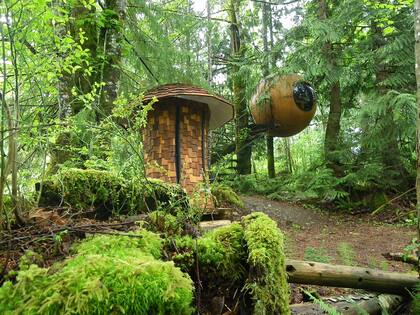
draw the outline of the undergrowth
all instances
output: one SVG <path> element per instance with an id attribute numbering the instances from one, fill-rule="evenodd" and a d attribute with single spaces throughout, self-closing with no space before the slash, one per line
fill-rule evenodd
<path id="1" fill-rule="evenodd" d="M 132 237 L 122 236 L 98 236 L 90 238 L 77 246 L 75 256 L 68 258 L 65 262 L 56 264 L 49 268 L 41 268 L 35 265 L 31 265 L 27 268 L 23 268 L 18 272 L 16 285 L 7 281 L 0 289 L 0 313 L 5 314 L 157 314 L 190 314 L 194 311 L 191 306 L 193 295 L 192 281 L 171 262 L 165 262 L 155 259 L 160 257 L 161 243 L 158 235 L 142 230 L 132 233 Z"/>
<path id="2" fill-rule="evenodd" d="M 243 194 L 252 194 L 263 195 L 274 200 L 299 201 L 304 201 L 307 203 L 321 203 L 334 205 L 334 209 L 349 211 L 360 209 L 365 209 L 369 211 L 373 211 L 382 206 L 386 205 L 388 201 L 386 191 L 391 191 L 393 195 L 397 189 L 382 189 L 380 176 L 376 175 L 372 175 L 376 168 L 372 166 L 371 172 L 362 169 L 354 173 L 352 172 L 344 173 L 341 177 L 337 177 L 332 170 L 324 165 L 302 172 L 298 172 L 290 174 L 283 174 L 274 178 L 253 174 L 249 175 L 235 176 L 230 179 L 227 178 L 221 182 L 233 188 L 233 190 Z"/>

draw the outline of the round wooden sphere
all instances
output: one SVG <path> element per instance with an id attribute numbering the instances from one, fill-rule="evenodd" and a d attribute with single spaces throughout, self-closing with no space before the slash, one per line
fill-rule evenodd
<path id="1" fill-rule="evenodd" d="M 304 82 L 300 76 L 293 74 L 274 78 L 271 82 L 262 79 L 250 101 L 250 110 L 256 125 L 266 126 L 269 135 L 281 137 L 287 137 L 297 134 L 308 126 L 314 115 L 316 110 L 316 98 L 314 90 L 308 83 Z"/>

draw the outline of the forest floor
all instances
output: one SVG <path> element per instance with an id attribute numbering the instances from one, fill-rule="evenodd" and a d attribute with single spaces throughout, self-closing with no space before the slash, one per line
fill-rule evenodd
<path id="1" fill-rule="evenodd" d="M 245 208 L 238 213 L 240 216 L 245 215 L 252 211 L 260 211 L 265 213 L 278 223 L 285 236 L 285 250 L 287 258 L 310 260 L 329 263 L 359 266 L 381 269 L 387 271 L 410 272 L 412 266 L 402 262 L 387 260 L 382 254 L 390 252 L 403 252 L 405 248 L 417 234 L 415 227 L 384 223 L 368 213 L 354 215 L 341 212 L 323 211 L 316 208 L 309 208 L 299 204 L 271 200 L 261 196 L 240 196 L 245 204 Z M 314 287 L 318 294 L 322 296 L 347 293 L 352 291 L 344 289 L 328 289 L 324 287 Z M 300 302 L 298 294 L 293 296 L 298 298 L 294 302 Z"/>

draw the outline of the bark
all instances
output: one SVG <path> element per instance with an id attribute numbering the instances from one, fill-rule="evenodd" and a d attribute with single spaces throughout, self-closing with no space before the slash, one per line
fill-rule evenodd
<path id="1" fill-rule="evenodd" d="M 329 113 L 325 135 L 325 141 L 324 145 L 327 164 L 335 171 L 338 167 L 338 162 L 336 157 L 334 153 L 338 148 L 340 129 L 341 113 L 342 109 L 341 102 L 341 91 L 339 81 L 332 84 L 330 91 L 330 106 Z"/>
<path id="2" fill-rule="evenodd" d="M 236 149 L 236 142 L 226 144 L 224 147 L 218 149 L 214 148 L 212 149 L 211 158 L 211 164 L 215 164 L 225 156 L 229 154 L 234 153 Z M 245 139 L 245 143 L 251 146 L 254 141 L 262 136 L 262 133 L 264 133 L 267 131 L 265 129 L 261 129 L 259 126 L 253 125 L 248 125 L 247 128 L 249 131 L 247 134 L 247 138 Z"/>
<path id="3" fill-rule="evenodd" d="M 334 170 L 334 172 L 339 176 L 339 163 L 335 153 L 338 148 L 342 107 L 341 102 L 341 95 L 340 82 L 336 81 L 331 83 L 329 90 L 329 98 L 330 104 L 329 109 L 329 113 L 325 135 L 324 144 L 324 153 L 327 166 Z M 337 69 L 336 52 L 331 42 L 326 41 L 323 46 L 323 52 L 324 58 L 328 61 L 330 70 L 333 71 Z M 328 7 L 327 0 L 321 0 L 319 3 L 319 18 L 322 20 L 328 20 Z"/>
<path id="4" fill-rule="evenodd" d="M 98 121 L 103 116 L 105 117 L 110 115 L 112 111 L 114 101 L 117 99 L 119 82 L 121 73 L 120 68 L 121 61 L 124 24 L 126 8 L 126 0 L 105 0 L 104 13 L 106 17 L 106 24 L 100 31 L 100 44 L 98 48 L 100 50 L 103 57 L 102 72 L 97 80 L 105 84 L 102 88 L 100 98 Z"/>
<path id="5" fill-rule="evenodd" d="M 17 225 L 24 225 L 24 221 L 21 215 L 20 203 L 18 196 L 18 185 L 17 146 L 17 141 L 19 129 L 20 115 L 20 89 L 18 60 L 15 43 L 15 31 L 13 28 L 14 23 L 13 18 L 9 20 L 11 15 L 7 6 L 6 7 L 5 17 L 6 17 L 7 32 L 10 48 L 10 60 L 13 71 L 13 105 L 9 106 L 6 102 L 6 91 L 7 75 L 5 47 L 5 40 L 3 30 L 1 32 L 2 37 L 3 67 L 3 80 L 2 107 L 2 121 L 4 118 L 3 114 L 5 114 L 8 127 L 8 151 L 7 162 L 4 163 L 3 141 L 4 137 L 2 137 L 2 173 L 0 186 L 1 192 L 1 199 L 2 207 L 4 207 L 4 202 L 3 197 L 4 189 L 9 173 L 11 173 L 11 192 L 13 212 Z M 8 228 L 10 227 L 9 222 L 7 222 Z M 4 132 L 2 129 L 2 136 L 4 136 Z"/>
<path id="6" fill-rule="evenodd" d="M 275 167 L 274 150 L 273 137 L 268 135 L 266 140 L 267 146 L 267 161 L 268 177 L 270 178 L 274 178 L 275 176 Z"/>
<path id="7" fill-rule="evenodd" d="M 410 274 L 386 272 L 378 270 L 366 268 L 326 264 L 314 262 L 291 260 L 286 260 L 286 271 L 288 275 L 288 281 L 292 283 L 307 284 L 348 288 L 363 289 L 378 292 L 397 294 L 407 294 L 406 289 L 410 290 L 419 284 L 419 279 L 415 276 Z"/>
<path id="8" fill-rule="evenodd" d="M 382 254 L 386 259 L 395 261 L 399 261 L 416 266 L 418 265 L 418 257 L 417 257 L 413 255 L 408 255 L 404 253 L 398 252 L 388 252 L 390 253 L 386 253 Z"/>
<path id="9" fill-rule="evenodd" d="M 82 49 L 89 51 L 88 61 L 95 69 L 96 65 L 97 35 L 97 28 L 94 16 L 96 11 L 95 6 L 88 8 L 84 7 L 84 1 L 78 0 L 74 0 L 70 2 L 70 19 L 67 26 L 58 30 L 63 37 L 68 31 L 74 40 L 80 43 Z M 59 86 L 60 103 L 63 109 L 63 115 L 66 116 L 70 113 L 74 115 L 80 112 L 84 107 L 84 103 L 75 96 L 71 90 L 75 90 L 79 96 L 91 92 L 96 78 L 95 71 L 92 71 L 91 74 L 86 74 L 83 69 L 79 69 L 74 73 L 70 73 L 63 71 Z M 84 40 L 81 41 L 80 34 L 82 31 Z"/>
<path id="10" fill-rule="evenodd" d="M 111 114 L 113 104 L 117 97 L 118 89 L 118 85 L 120 78 L 120 69 L 126 4 L 126 0 L 104 0 L 101 13 L 104 20 L 104 24 L 102 28 L 97 22 L 97 12 L 95 6 L 86 7 L 83 0 L 72 0 L 69 9 L 71 18 L 65 27 L 61 27 L 56 31 L 60 36 L 64 36 L 68 30 L 74 40 L 75 40 L 81 45 L 82 49 L 89 51 L 88 62 L 93 68 L 90 74 L 86 74 L 84 67 L 78 70 L 74 73 L 68 73 L 63 71 L 59 86 L 60 104 L 62 116 L 79 113 L 84 107 L 84 103 L 72 94 L 72 90 L 76 90 L 77 94 L 80 95 L 91 93 L 95 87 L 95 83 L 103 82 L 103 86 L 95 92 L 99 93 L 98 101 L 95 109 L 97 121 Z M 83 32 L 83 41 L 80 40 L 80 32 Z"/>
<path id="11" fill-rule="evenodd" d="M 249 115 L 246 104 L 245 91 L 245 78 L 239 75 L 240 67 L 236 61 L 232 66 L 232 80 L 235 111 L 235 134 L 237 163 L 237 173 L 243 175 L 251 173 L 251 162 L 252 144 L 247 142 L 249 131 L 248 127 Z M 231 58 L 235 61 L 243 59 L 244 55 L 244 49 L 241 45 L 241 41 L 237 16 L 238 6 L 238 2 L 234 0 L 230 0 L 228 12 L 229 11 L 230 24 L 231 46 Z"/>
<path id="12" fill-rule="evenodd" d="M 404 298 L 398 295 L 381 294 L 383 295 L 369 297 L 363 296 L 359 298 L 354 296 L 348 297 L 327 298 L 323 299 L 323 302 L 331 306 L 343 315 L 358 315 L 366 313 L 370 315 L 380 315 L 385 311 L 389 314 L 393 314 L 401 305 L 404 300 Z M 313 303 L 304 303 L 302 304 L 295 304 L 290 306 L 291 312 L 296 315 L 300 314 L 323 315 L 327 313 L 317 304 Z M 356 301 L 353 301 L 356 297 Z"/>
<path id="13" fill-rule="evenodd" d="M 212 71 L 212 52 L 211 41 L 212 35 L 211 14 L 211 7 L 210 0 L 207 0 L 207 32 L 206 36 L 207 46 L 207 59 L 208 75 L 207 80 L 209 85 L 211 85 L 212 81 L 213 74 Z"/>
<path id="14" fill-rule="evenodd" d="M 418 234 L 417 241 L 418 243 L 420 239 L 420 0 L 416 0 L 415 3 L 415 54 L 416 62 L 415 71 L 417 86 L 417 139 L 416 143 L 417 163 L 416 189 L 417 202 L 416 206 L 417 210 L 417 217 L 418 221 L 417 230 Z M 417 268 L 418 272 L 420 276 L 420 264 L 418 261 Z M 420 249 L 418 248 L 417 256 L 420 257 Z"/>
<path id="15" fill-rule="evenodd" d="M 271 5 L 266 3 L 263 6 L 262 30 L 263 44 L 263 49 L 265 54 L 266 60 L 264 64 L 263 71 L 264 77 L 268 76 L 270 72 L 270 68 L 271 60 L 269 52 L 268 41 L 268 28 L 270 23 L 270 19 Z M 273 136 L 267 135 L 266 143 L 267 149 L 267 170 L 269 178 L 275 178 L 275 168 L 274 149 L 274 145 Z"/>
<path id="16" fill-rule="evenodd" d="M 283 138 L 283 142 L 285 150 L 286 160 L 287 170 L 289 174 L 292 174 L 293 170 L 293 161 L 291 153 L 290 144 L 290 139 L 288 138 Z"/>

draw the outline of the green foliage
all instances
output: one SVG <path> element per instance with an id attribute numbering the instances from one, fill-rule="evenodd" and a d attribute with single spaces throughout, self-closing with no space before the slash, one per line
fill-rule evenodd
<path id="1" fill-rule="evenodd" d="M 243 287 L 243 293 L 251 297 L 253 314 L 269 314 L 277 312 L 281 314 L 289 314 L 289 297 L 284 258 L 283 245 L 283 236 L 277 227 L 275 222 L 263 213 L 256 212 L 243 218 L 241 223 L 233 223 L 228 226 L 221 227 L 208 232 L 195 241 L 190 236 L 173 238 L 166 243 L 167 251 L 173 252 L 172 258 L 180 268 L 195 274 L 194 256 L 199 261 L 200 271 L 200 280 L 204 291 L 213 290 L 229 292 L 229 289 Z"/>
<path id="2" fill-rule="evenodd" d="M 164 211 L 153 211 L 148 214 L 148 218 L 151 226 L 148 228 L 151 230 L 164 233 L 168 235 L 178 234 L 182 231 L 182 227 L 183 223 L 178 220 L 178 218 Z"/>
<path id="3" fill-rule="evenodd" d="M 128 233 L 133 235 L 133 237 L 125 236 L 127 237 L 119 236 L 97 235 L 88 239 L 88 241 L 83 241 L 77 244 L 73 248 L 76 254 L 81 255 L 105 255 L 118 257 L 120 254 L 125 255 L 128 250 L 139 251 L 145 254 L 150 255 L 156 259 L 160 259 L 163 245 L 162 240 L 157 234 L 141 229 L 137 231 Z"/>
<path id="4" fill-rule="evenodd" d="M 246 252 L 244 252 L 244 248 L 245 244 L 244 239 L 244 232 L 242 226 L 238 223 L 233 223 L 231 225 L 215 229 L 207 233 L 197 241 L 197 249 L 200 265 L 203 271 L 211 277 L 220 277 L 225 281 L 229 283 L 236 282 L 242 280 L 246 271 L 245 266 Z"/>
<path id="5" fill-rule="evenodd" d="M 47 269 L 32 265 L 27 269 L 19 271 L 16 284 L 7 281 L 0 289 L 0 313 L 5 314 L 112 314 L 167 314 L 171 313 L 182 314 L 192 314 L 193 310 L 191 306 L 193 295 L 192 281 L 170 262 L 164 262 L 154 259 L 160 256 L 161 243 L 157 235 L 144 231 L 132 233 L 133 238 L 125 236 L 103 236 L 89 238 L 76 247 L 76 255 Z"/>
<path id="6" fill-rule="evenodd" d="M 244 287 L 251 295 L 254 302 L 254 314 L 272 314 L 277 312 L 281 314 L 289 314 L 289 296 L 286 272 L 285 269 L 285 261 L 283 243 L 283 236 L 274 221 L 270 219 L 267 215 L 260 212 L 255 212 L 243 218 L 242 223 L 244 227 L 244 236 L 248 250 L 249 276 Z"/>
<path id="7" fill-rule="evenodd" d="M 308 261 L 313 261 L 323 263 L 328 263 L 331 261 L 331 257 L 328 254 L 325 248 L 319 247 L 321 248 L 307 247 L 305 250 L 304 255 L 304 259 Z"/>
<path id="8" fill-rule="evenodd" d="M 420 312 L 420 286 L 418 286 L 415 291 L 414 295 L 411 297 L 413 298 L 410 309 L 410 314 L 419 314 Z"/>
<path id="9" fill-rule="evenodd" d="M 211 193 L 214 198 L 215 204 L 218 207 L 225 205 L 233 206 L 241 208 L 245 207 L 243 202 L 238 195 L 234 192 L 232 188 L 226 185 L 222 184 L 213 184 L 211 187 Z"/>
<path id="10" fill-rule="evenodd" d="M 312 302 L 318 305 L 325 313 L 325 314 L 334 315 L 340 315 L 342 314 L 338 311 L 332 306 L 328 304 L 320 299 L 315 297 L 314 295 L 307 291 L 305 291 L 305 295 L 306 294 L 311 298 Z"/>
<path id="11" fill-rule="evenodd" d="M 71 207 L 77 211 L 86 211 L 94 208 L 96 217 L 102 218 L 119 214 L 135 214 L 144 212 L 162 207 L 169 209 L 173 209 L 185 207 L 188 202 L 182 188 L 154 179 L 139 181 L 127 180 L 110 172 L 91 169 L 62 168 L 58 173 L 51 176 L 43 185 L 40 201 L 40 204 L 49 206 L 63 203 Z"/>

